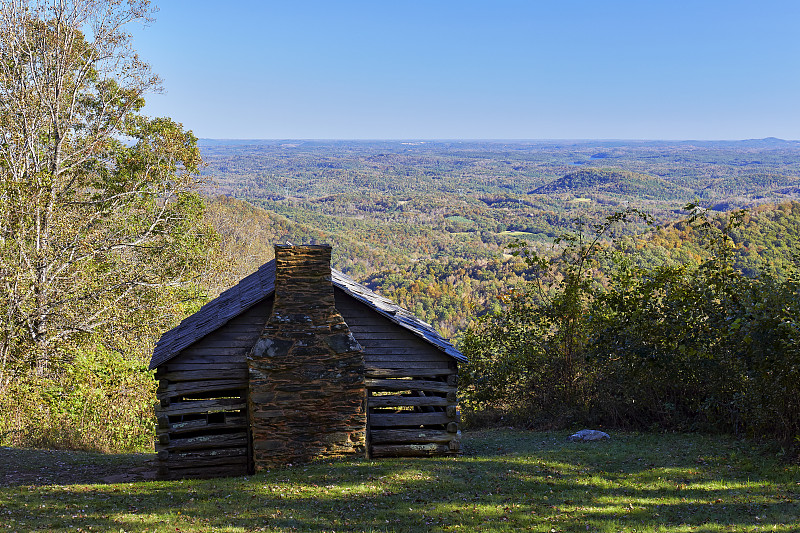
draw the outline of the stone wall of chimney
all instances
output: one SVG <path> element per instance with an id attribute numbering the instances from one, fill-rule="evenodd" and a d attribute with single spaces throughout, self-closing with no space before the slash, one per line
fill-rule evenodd
<path id="1" fill-rule="evenodd" d="M 316 458 L 365 452 L 366 428 L 366 399 L 364 359 L 361 347 L 351 334 L 347 325 L 335 307 L 330 267 L 331 247 L 326 245 L 286 246 L 275 246 L 276 269 L 275 298 L 272 313 L 248 358 L 250 388 L 248 401 L 254 462 L 257 471 L 273 465 L 307 461 Z"/>

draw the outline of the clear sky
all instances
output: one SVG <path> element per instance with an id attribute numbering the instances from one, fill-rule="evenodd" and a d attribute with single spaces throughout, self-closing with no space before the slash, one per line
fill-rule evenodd
<path id="1" fill-rule="evenodd" d="M 201 138 L 317 139 L 740 139 L 772 136 L 800 140 L 800 1 L 792 0 L 482 0 L 323 0 L 157 0 L 156 23 L 144 29 L 134 28 L 134 46 L 164 80 L 165 93 L 148 97 L 147 114 L 172 116 Z"/>

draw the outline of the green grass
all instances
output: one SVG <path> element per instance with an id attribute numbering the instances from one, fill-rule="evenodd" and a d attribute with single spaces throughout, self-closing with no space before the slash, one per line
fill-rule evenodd
<path id="1" fill-rule="evenodd" d="M 367 461 L 346 460 L 280 468 L 247 478 L 108 484 L 84 484 L 80 478 L 71 478 L 77 484 L 25 484 L 0 487 L 0 531 L 230 531 L 421 531 L 662 532 L 800 531 L 800 467 L 780 462 L 774 453 L 730 438 L 689 435 L 615 434 L 610 443 L 567 443 L 564 432 L 487 431 L 464 433 L 465 455 L 459 458 Z M 20 459 L 28 452 L 33 460 L 37 451 L 0 450 L 0 473 L 9 481 L 7 456 L 12 456 L 12 469 L 34 468 Z M 123 465 L 142 466 L 142 456 L 97 456 L 97 461 L 119 470 Z M 87 467 L 91 454 L 79 454 L 60 459 L 60 468 L 72 468 L 74 462 Z"/>

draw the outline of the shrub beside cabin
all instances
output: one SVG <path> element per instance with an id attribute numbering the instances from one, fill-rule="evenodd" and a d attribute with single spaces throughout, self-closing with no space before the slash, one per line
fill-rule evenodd
<path id="1" fill-rule="evenodd" d="M 150 364 L 159 379 L 156 444 L 161 479 L 242 475 L 276 465 L 340 455 L 363 454 L 370 458 L 459 454 L 459 425 L 456 398 L 457 364 L 467 359 L 427 323 L 330 267 L 331 247 L 324 245 L 291 246 L 275 246 L 275 258 L 160 337 Z"/>

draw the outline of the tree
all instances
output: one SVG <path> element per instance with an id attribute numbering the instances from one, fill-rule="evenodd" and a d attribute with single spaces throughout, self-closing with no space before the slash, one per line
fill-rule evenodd
<path id="1" fill-rule="evenodd" d="M 509 245 L 513 255 L 522 257 L 533 274 L 532 282 L 501 297 L 504 308 L 498 312 L 486 315 L 472 324 L 464 336 L 463 347 L 469 361 L 463 374 L 468 410 L 501 408 L 530 423 L 563 424 L 584 414 L 590 404 L 589 391 L 592 369 L 585 364 L 585 350 L 591 335 L 589 317 L 593 303 L 602 291 L 602 263 L 606 253 L 611 251 L 610 241 L 614 229 L 621 224 L 638 218 L 649 224 L 652 217 L 640 210 L 631 208 L 608 215 L 602 222 L 588 224 L 581 218 L 576 219 L 576 231 L 565 233 L 555 239 L 550 254 L 542 254 L 528 242 L 517 239 Z"/>
<path id="2" fill-rule="evenodd" d="M 0 7 L 0 367 L 0 388 L 11 377 L 10 368 L 34 367 L 46 372 L 64 343 L 72 343 L 111 324 L 145 323 L 159 318 L 158 302 L 163 300 L 163 287 L 176 287 L 188 280 L 200 263 L 208 232 L 198 224 L 203 205 L 195 191 L 200 160 L 195 137 L 169 118 L 149 119 L 141 114 L 145 93 L 159 88 L 159 80 L 133 51 L 127 25 L 149 21 L 151 10 L 148 0 L 4 0 Z"/>

